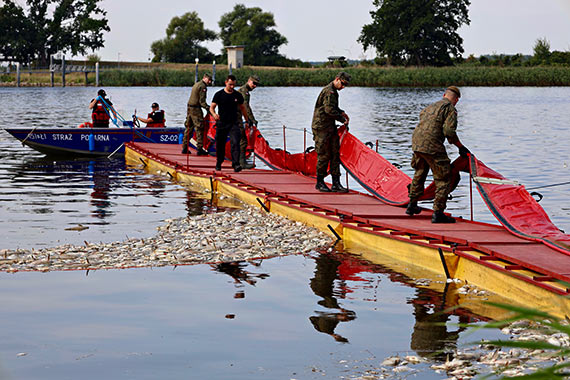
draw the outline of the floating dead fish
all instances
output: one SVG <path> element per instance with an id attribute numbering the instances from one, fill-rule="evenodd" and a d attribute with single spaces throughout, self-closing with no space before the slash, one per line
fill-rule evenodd
<path id="1" fill-rule="evenodd" d="M 78 224 L 78 225 L 73 227 L 65 228 L 66 231 L 82 231 L 89 228 L 89 227 Z"/>

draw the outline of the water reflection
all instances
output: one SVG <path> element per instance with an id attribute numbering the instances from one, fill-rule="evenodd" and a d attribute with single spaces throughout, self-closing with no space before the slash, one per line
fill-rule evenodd
<path id="1" fill-rule="evenodd" d="M 255 287 L 258 280 L 262 280 L 271 276 L 267 273 L 255 273 L 245 269 L 249 266 L 260 267 L 263 261 L 261 260 L 247 262 L 241 261 L 223 263 L 212 265 L 212 269 L 216 272 L 226 274 L 232 278 L 236 291 L 234 298 L 238 299 L 245 298 L 245 283 Z"/>
<path id="2" fill-rule="evenodd" d="M 371 263 L 352 254 L 338 251 L 332 253 L 325 253 L 314 257 L 315 265 L 314 275 L 310 281 L 310 286 L 315 295 L 321 298 L 317 303 L 328 311 L 316 311 L 309 319 L 316 331 L 329 335 L 339 342 L 349 343 L 349 339 L 336 333 L 335 330 L 340 322 L 349 322 L 356 319 L 356 312 L 343 307 L 340 301 L 349 298 L 369 302 L 378 302 L 377 294 L 380 279 L 379 274 L 387 276 L 391 282 L 398 283 L 415 289 L 415 294 L 406 301 L 412 308 L 412 313 L 415 319 L 409 347 L 419 355 L 434 360 L 444 360 L 448 357 L 453 357 L 460 334 L 465 328 L 448 328 L 452 315 L 460 324 L 473 323 L 488 319 L 456 305 L 461 303 L 457 296 L 455 284 L 448 284 L 442 281 L 439 291 L 426 287 L 417 287 L 412 278 L 381 265 Z"/>
<path id="3" fill-rule="evenodd" d="M 424 357 L 433 359 L 444 360 L 455 352 L 460 334 L 466 328 L 460 327 L 455 330 L 449 331 L 447 323 L 450 318 L 450 314 L 446 313 L 446 294 L 448 286 L 447 285 L 443 293 L 437 293 L 429 289 L 417 289 L 415 297 L 409 301 L 413 306 L 413 314 L 415 318 L 415 322 L 411 338 L 410 348 L 419 355 Z M 459 323 L 468 323 L 472 321 L 472 318 L 464 314 L 459 314 Z"/>
<path id="4" fill-rule="evenodd" d="M 343 299 L 346 295 L 346 288 L 344 282 L 335 288 L 335 283 L 338 279 L 341 282 L 338 269 L 342 262 L 335 255 L 322 254 L 315 258 L 315 267 L 314 276 L 310 281 L 310 286 L 315 295 L 322 297 L 317 303 L 324 308 L 330 309 L 326 311 L 315 310 L 316 315 L 310 317 L 309 319 L 315 329 L 319 332 L 324 333 L 329 335 L 339 342 L 348 343 L 348 339 L 336 333 L 335 329 L 340 322 L 348 322 L 356 319 L 356 313 L 340 306 L 337 298 Z"/>

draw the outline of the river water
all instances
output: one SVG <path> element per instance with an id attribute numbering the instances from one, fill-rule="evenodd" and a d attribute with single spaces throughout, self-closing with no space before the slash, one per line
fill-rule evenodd
<path id="1" fill-rule="evenodd" d="M 445 316 L 446 327 L 433 329 L 433 335 L 423 336 L 418 323 L 446 303 L 443 289 L 428 290 L 412 286 L 413 282 L 397 264 L 371 265 L 341 251 L 333 255 L 294 256 L 232 267 L 199 265 L 190 267 L 104 271 L 0 274 L 2 311 L 0 321 L 0 378 L 157 378 L 313 378 L 355 376 L 372 367 L 378 367 L 383 358 L 392 354 L 415 354 L 476 340 L 480 335 L 466 336 L 450 323 L 459 321 L 459 316 Z M 126 167 L 122 158 L 93 160 L 54 160 L 19 144 L 0 129 L 0 249 L 53 247 L 59 244 L 122 240 L 126 237 L 150 237 L 164 219 L 219 211 L 195 194 L 166 179 Z M 460 139 L 478 158 L 497 171 L 532 188 L 570 180 L 569 128 L 570 112 L 570 88 L 462 88 L 463 97 L 458 104 Z M 441 97 L 442 89 L 348 88 L 340 92 L 340 106 L 351 116 L 351 132 L 364 141 L 379 142 L 380 153 L 410 174 L 410 137 L 422 108 Z M 74 126 L 90 119 L 87 103 L 95 96 L 96 88 L 0 88 L 0 128 Z M 285 124 L 287 150 L 298 153 L 303 149 L 303 128 L 310 128 L 313 105 L 320 88 L 259 88 L 252 92 L 252 105 L 261 130 L 272 146 L 282 147 Z M 122 116 L 147 113 L 155 100 L 166 112 L 168 126 L 183 125 L 189 88 L 135 88 L 106 88 Z M 569 185 L 538 189 L 544 196 L 541 204 L 558 227 L 570 232 Z M 456 216 L 470 217 L 469 187 L 465 177 L 447 208 Z M 474 193 L 474 219 L 495 222 L 478 196 Z M 424 368 L 420 378 L 445 378 Z M 79 224 L 90 228 L 80 232 L 64 230 Z M 452 158 L 457 155 L 455 147 L 448 149 Z M 207 93 L 211 99 L 217 87 Z M 351 180 L 350 188 L 360 188 Z"/>

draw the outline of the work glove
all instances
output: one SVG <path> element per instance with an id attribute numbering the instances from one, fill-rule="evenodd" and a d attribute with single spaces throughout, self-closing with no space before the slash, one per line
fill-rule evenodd
<path id="1" fill-rule="evenodd" d="M 468 148 L 464 147 L 466 146 L 461 146 L 459 149 L 459 155 L 462 157 L 467 157 L 468 154 L 472 154 L 471 153 Z"/>

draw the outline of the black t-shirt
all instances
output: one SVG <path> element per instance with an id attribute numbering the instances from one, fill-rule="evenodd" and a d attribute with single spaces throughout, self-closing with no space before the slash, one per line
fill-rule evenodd
<path id="1" fill-rule="evenodd" d="M 220 117 L 220 121 L 224 124 L 235 124 L 238 122 L 237 117 L 238 113 L 239 105 L 244 103 L 244 98 L 239 92 L 234 90 L 233 92 L 228 94 L 223 89 L 215 93 L 212 102 L 218 104 L 218 113 Z"/>

